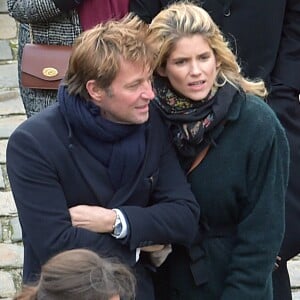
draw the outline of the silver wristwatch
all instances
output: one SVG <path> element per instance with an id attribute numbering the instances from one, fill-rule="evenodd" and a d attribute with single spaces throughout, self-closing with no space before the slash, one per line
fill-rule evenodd
<path id="1" fill-rule="evenodd" d="M 115 222 L 113 226 L 113 229 L 112 236 L 117 237 L 119 237 L 121 233 L 123 228 L 122 223 L 120 217 L 118 213 L 118 211 L 114 210 L 116 213 L 116 218 Z"/>

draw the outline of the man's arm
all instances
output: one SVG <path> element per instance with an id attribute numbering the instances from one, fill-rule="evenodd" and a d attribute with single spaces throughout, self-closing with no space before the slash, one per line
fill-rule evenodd
<path id="1" fill-rule="evenodd" d="M 114 210 L 105 208 L 100 206 L 78 205 L 69 209 L 70 214 L 72 223 L 73 226 L 87 229 L 94 232 L 103 233 L 112 233 L 113 231 L 117 215 Z"/>
<path id="2" fill-rule="evenodd" d="M 86 229 L 72 226 L 70 215 L 68 210 L 66 198 L 55 168 L 48 159 L 39 142 L 30 134 L 19 129 L 11 137 L 8 144 L 7 153 L 7 168 L 10 181 L 24 235 L 25 240 L 33 249 L 41 264 L 48 260 L 53 255 L 63 250 L 75 248 L 89 248 L 104 256 L 116 256 L 132 266 L 135 262 L 135 251 L 130 251 L 127 246 L 123 245 L 109 234 L 99 234 Z"/>
<path id="3" fill-rule="evenodd" d="M 153 202 L 147 207 L 142 207 L 135 205 L 117 207 L 125 217 L 128 224 L 128 234 L 122 242 L 129 243 L 131 249 L 141 248 L 151 245 L 160 245 L 164 244 L 177 243 L 186 245 L 191 243 L 198 229 L 199 208 L 178 162 L 177 158 L 173 149 L 166 141 L 166 149 L 161 157 L 159 165 L 159 171 L 158 178 L 151 196 Z M 107 226 L 107 219 L 111 218 L 108 223 L 112 222 L 111 210 L 96 206 L 78 206 L 70 209 L 73 222 L 79 222 L 79 226 L 97 232 L 111 232 L 111 227 Z M 140 197 L 143 197 L 142 192 Z"/>

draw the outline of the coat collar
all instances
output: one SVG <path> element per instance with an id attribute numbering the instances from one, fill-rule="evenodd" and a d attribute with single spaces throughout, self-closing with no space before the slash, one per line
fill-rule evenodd
<path id="1" fill-rule="evenodd" d="M 228 113 L 226 117 L 226 121 L 234 121 L 238 120 L 240 115 L 242 106 L 244 101 L 246 101 L 246 94 L 243 92 L 240 92 L 236 93 L 229 109 Z"/>
<path id="2" fill-rule="evenodd" d="M 107 168 L 94 158 L 75 137 L 71 126 L 67 118 L 64 115 L 64 120 L 66 124 L 68 132 L 68 139 L 67 144 L 68 150 L 76 166 L 79 170 L 86 183 L 93 193 L 95 198 L 100 205 L 109 208 L 117 207 L 123 205 L 130 197 L 135 190 L 137 185 L 143 176 L 148 161 L 148 157 L 155 152 L 155 143 L 149 142 L 152 141 L 155 133 L 154 129 L 151 130 L 152 124 L 151 119 L 149 119 L 149 125 L 146 132 L 146 151 L 142 166 L 133 181 L 129 182 L 116 191 L 113 188 L 107 172 Z M 150 106 L 150 115 L 152 115 L 153 108 Z"/>

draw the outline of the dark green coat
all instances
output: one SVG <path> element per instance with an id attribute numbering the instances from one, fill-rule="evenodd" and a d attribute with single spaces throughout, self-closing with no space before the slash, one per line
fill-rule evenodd
<path id="1" fill-rule="evenodd" d="M 279 250 L 284 231 L 284 198 L 287 184 L 289 155 L 288 146 L 284 130 L 273 112 L 261 99 L 254 96 L 237 94 L 230 108 L 224 130 L 217 141 L 216 146 L 212 146 L 207 155 L 201 163 L 188 177 L 195 195 L 200 205 L 202 218 L 207 228 L 204 234 L 199 232 L 199 241 L 194 244 L 188 255 L 184 249 L 175 248 L 163 268 L 169 265 L 171 289 L 163 299 L 206 300 L 273 300 L 272 293 L 271 276 L 276 256 Z"/>

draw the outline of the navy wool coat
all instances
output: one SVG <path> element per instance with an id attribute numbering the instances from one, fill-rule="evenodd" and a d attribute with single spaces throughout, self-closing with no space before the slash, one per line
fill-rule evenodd
<path id="1" fill-rule="evenodd" d="M 30 282 L 36 279 L 42 264 L 55 254 L 64 250 L 76 248 L 89 248 L 104 256 L 117 257 L 123 262 L 131 266 L 136 265 L 136 248 L 156 244 L 178 243 L 186 246 L 191 243 L 196 233 L 199 214 L 199 208 L 168 140 L 168 135 L 158 114 L 151 109 L 146 141 L 146 152 L 142 167 L 134 180 L 126 184 L 118 190 L 114 192 L 105 167 L 91 155 L 76 139 L 68 122 L 61 113 L 57 103 L 42 112 L 28 119 L 16 129 L 9 139 L 7 150 L 7 169 L 22 228 L 25 252 L 24 263 L 24 282 Z M 124 240 L 117 240 L 109 234 L 100 234 L 81 228 L 76 228 L 72 226 L 68 208 L 79 205 L 98 205 L 108 208 L 119 208 L 127 218 L 130 233 Z"/>

